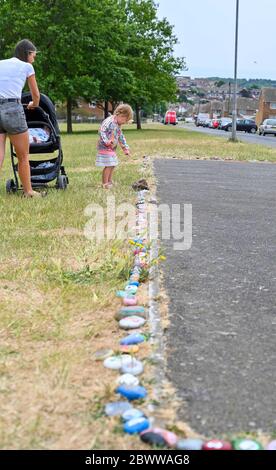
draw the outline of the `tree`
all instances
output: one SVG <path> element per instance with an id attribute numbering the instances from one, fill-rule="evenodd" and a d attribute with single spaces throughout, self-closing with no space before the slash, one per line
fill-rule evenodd
<path id="1" fill-rule="evenodd" d="M 178 102 L 187 102 L 190 100 L 188 100 L 186 92 L 182 91 L 184 90 L 179 90 L 178 93 Z"/>
<path id="2" fill-rule="evenodd" d="M 245 88 L 244 87 L 241 91 L 240 89 L 239 95 L 244 98 L 251 98 L 252 96 L 250 91 Z"/>
<path id="3" fill-rule="evenodd" d="M 42 52 L 36 63 L 39 88 L 53 99 L 67 102 L 67 132 L 72 132 L 71 110 L 73 102 L 81 96 L 87 100 L 96 95 L 99 88 L 99 80 L 95 77 L 96 61 L 101 52 L 105 50 L 106 40 L 99 32 L 104 16 L 104 8 L 112 4 L 111 0 L 35 0 L 31 2 L 24 0 L 18 0 L 8 1 L 0 0 L 1 15 L 0 24 L 4 39 L 4 48 L 7 55 L 18 40 L 24 37 L 30 38 L 39 48 Z M 12 23 L 13 29 L 9 28 Z"/>
<path id="4" fill-rule="evenodd" d="M 214 85 L 218 87 L 219 88 L 226 83 L 225 82 L 224 80 L 218 80 L 220 81 L 215 81 Z"/>
<path id="5" fill-rule="evenodd" d="M 0 58 L 9 56 L 16 42 L 25 37 L 35 43 L 42 52 L 38 55 L 35 66 L 40 90 L 48 95 L 53 100 L 58 100 L 67 103 L 67 130 L 72 133 L 72 124 L 71 115 L 72 105 L 78 98 L 111 101 L 114 108 L 119 101 L 127 101 L 132 103 L 136 109 L 138 128 L 140 127 L 139 118 L 139 109 L 146 103 L 151 104 L 175 98 L 177 90 L 175 76 L 184 65 L 184 59 L 173 58 L 173 48 L 178 39 L 172 34 L 172 28 L 166 19 L 157 20 L 157 8 L 153 0 L 0 0 L 0 28 L 2 39 L 0 43 Z"/>

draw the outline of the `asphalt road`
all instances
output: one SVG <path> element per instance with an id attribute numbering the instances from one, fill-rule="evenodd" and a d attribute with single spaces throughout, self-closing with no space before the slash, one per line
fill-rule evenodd
<path id="1" fill-rule="evenodd" d="M 164 266 L 164 282 L 169 298 L 170 324 L 166 337 L 168 356 L 167 375 L 174 384 L 181 400 L 180 417 L 196 430 L 208 436 L 245 431 L 262 430 L 269 433 L 276 429 L 276 343 L 275 339 L 276 315 L 276 260 L 275 251 L 276 229 L 276 165 L 267 163 L 252 163 L 169 160 L 157 159 L 155 163 L 155 171 L 158 183 L 158 202 L 168 204 L 191 203 L 193 208 L 193 241 L 191 249 L 186 251 L 173 251 L 173 240 L 163 240 L 167 259 Z"/>
<path id="2" fill-rule="evenodd" d="M 273 135 L 260 136 L 257 134 L 251 134 L 239 131 L 237 133 L 237 138 L 242 141 L 249 143 L 267 146 L 272 148 L 276 148 L 276 137 Z M 231 137 L 231 132 L 227 132 L 223 130 L 214 129 L 199 127 L 197 127 L 193 124 L 179 124 L 178 126 L 192 131 L 199 132 L 212 135 L 221 137 L 227 140 Z"/>

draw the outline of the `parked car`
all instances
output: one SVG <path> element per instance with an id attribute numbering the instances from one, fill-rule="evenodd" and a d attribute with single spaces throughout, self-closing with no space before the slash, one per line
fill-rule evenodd
<path id="1" fill-rule="evenodd" d="M 203 126 L 203 124 L 207 121 L 205 120 L 209 119 L 209 114 L 207 113 L 199 113 L 196 118 L 196 124 L 197 128 L 199 126 Z"/>
<path id="2" fill-rule="evenodd" d="M 223 129 L 224 131 L 224 127 L 228 125 L 228 124 L 232 122 L 232 119 L 227 117 L 223 117 L 219 119 L 219 122 L 218 129 Z"/>
<path id="3" fill-rule="evenodd" d="M 216 129 L 217 127 L 218 129 L 219 121 L 218 119 L 212 119 L 211 122 L 210 122 L 208 127 L 211 128 Z"/>
<path id="4" fill-rule="evenodd" d="M 265 136 L 267 134 L 274 134 L 275 137 L 276 135 L 276 119 L 265 119 L 261 125 L 260 124 L 258 132 L 260 136 L 261 135 Z"/>
<path id="5" fill-rule="evenodd" d="M 209 127 L 212 121 L 210 118 L 208 118 L 202 121 L 202 126 L 205 127 Z"/>
<path id="6" fill-rule="evenodd" d="M 258 128 L 255 122 L 255 121 L 248 119 L 237 119 L 236 123 L 236 127 L 237 131 L 242 131 L 254 134 L 257 130 Z M 226 132 L 227 131 L 232 131 L 232 122 L 223 127 Z"/>
<path id="7" fill-rule="evenodd" d="M 194 118 L 192 117 L 185 117 L 185 123 L 194 123 Z"/>
<path id="8" fill-rule="evenodd" d="M 178 123 L 176 113 L 176 111 L 174 111 L 168 110 L 165 115 L 164 122 L 165 125 L 169 124 L 176 125 Z"/>

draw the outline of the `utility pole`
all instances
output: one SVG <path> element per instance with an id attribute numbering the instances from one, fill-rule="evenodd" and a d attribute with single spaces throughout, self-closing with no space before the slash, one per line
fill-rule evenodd
<path id="1" fill-rule="evenodd" d="M 228 86 L 229 84 L 228 97 L 228 117 L 230 114 L 230 108 L 231 92 L 231 83 L 229 80 Z"/>
<path id="2" fill-rule="evenodd" d="M 235 53 L 234 74 L 234 82 L 233 97 L 233 101 L 232 122 L 232 136 L 231 141 L 236 142 L 237 141 L 236 132 L 237 109 L 237 66 L 238 44 L 238 28 L 239 6 L 239 0 L 236 0 L 236 17 L 235 38 Z"/>

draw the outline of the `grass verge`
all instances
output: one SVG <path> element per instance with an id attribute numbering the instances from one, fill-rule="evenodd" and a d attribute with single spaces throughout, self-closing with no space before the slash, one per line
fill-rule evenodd
<path id="1" fill-rule="evenodd" d="M 64 192 L 52 190 L 42 200 L 26 200 L 17 195 L 9 196 L 5 194 L 4 181 L 12 176 L 8 151 L 1 177 L 0 196 L 2 205 L 0 231 L 0 335 L 1 339 L 0 356 L 0 448 L 5 449 L 111 449 L 144 448 L 139 439 L 123 435 L 115 420 L 108 420 L 102 415 L 105 401 L 114 400 L 113 385 L 117 374 L 103 369 L 102 365 L 94 361 L 93 354 L 98 348 L 118 348 L 118 341 L 121 336 L 113 317 L 120 304 L 114 294 L 117 288 L 122 288 L 127 278 L 132 259 L 126 241 L 104 240 L 98 243 L 87 240 L 82 233 L 88 219 L 83 210 L 93 202 L 105 208 L 107 192 L 102 190 L 100 182 L 100 170 L 94 167 L 97 128 L 92 125 L 76 125 L 74 135 L 61 135 L 65 159 L 64 163 L 70 179 L 68 190 Z M 221 139 L 159 125 L 149 125 L 141 132 L 130 126 L 124 131 L 132 150 L 132 158 L 121 157 L 122 163 L 116 174 L 117 185 L 113 191 L 117 204 L 134 201 L 131 183 L 140 177 L 140 167 L 143 155 L 185 158 L 231 158 L 239 160 L 261 160 L 276 161 L 276 150 L 242 143 L 232 144 Z M 150 387 L 150 363 L 142 382 Z M 147 359 L 148 352 L 146 346 L 139 356 Z M 146 291 L 141 290 L 142 297 L 146 302 Z"/>

